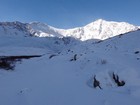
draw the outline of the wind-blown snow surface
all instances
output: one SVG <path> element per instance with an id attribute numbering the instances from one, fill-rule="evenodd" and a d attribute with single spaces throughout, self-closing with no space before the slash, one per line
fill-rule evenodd
<path id="1" fill-rule="evenodd" d="M 134 53 L 140 51 L 140 30 L 122 35 L 96 43 L 92 40 L 84 41 L 79 41 L 68 39 L 49 38 L 19 37 L 4 36 L 0 36 L 0 47 L 3 47 L 0 50 L 0 55 L 21 55 L 25 54 L 26 55 L 30 54 L 43 55 L 43 56 L 39 58 L 35 58 L 24 60 L 20 63 L 17 63 L 14 71 L 10 71 L 0 70 L 0 104 L 3 105 L 139 105 L 140 101 L 140 53 Z M 121 87 L 117 87 L 113 80 L 111 76 L 113 72 L 118 75 L 120 79 L 125 81 L 127 83 Z M 97 80 L 99 80 L 103 89 L 103 90 L 93 88 L 93 76 L 96 75 Z M 77 54 L 77 61 L 69 61 L 75 56 L 73 55 Z M 50 58 L 51 55 L 56 55 L 54 56 Z M 13 49 L 15 51 L 9 51 Z"/>
<path id="2" fill-rule="evenodd" d="M 135 26 L 125 22 L 119 22 L 107 21 L 100 19 L 99 19 L 85 26 L 81 27 L 79 27 L 71 29 L 61 29 L 55 28 L 46 24 L 38 22 L 27 23 L 13 22 L 0 22 L 0 35 L 5 35 L 28 36 L 48 37 L 60 37 L 58 38 L 67 37 L 71 37 L 75 38 L 79 40 L 86 41 L 84 40 L 96 39 L 100 40 L 109 39 L 107 38 L 113 37 L 117 35 L 122 34 L 133 31 L 137 30 L 140 28 L 137 26 Z"/>

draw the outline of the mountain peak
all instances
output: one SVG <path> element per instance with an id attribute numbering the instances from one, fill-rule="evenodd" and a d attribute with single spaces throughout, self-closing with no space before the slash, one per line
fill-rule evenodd
<path id="1" fill-rule="evenodd" d="M 86 25 L 86 26 L 91 25 L 98 24 L 102 24 L 102 23 L 107 21 L 102 19 L 98 19 L 94 21 Z"/>
<path id="2" fill-rule="evenodd" d="M 125 22 L 118 22 L 112 21 L 108 21 L 101 19 L 99 19 L 93 22 L 88 24 L 89 25 L 84 26 L 84 32 L 86 36 L 85 35 L 86 39 L 86 40 L 93 39 L 98 39 L 103 40 L 108 38 L 113 37 L 117 35 L 123 34 L 129 32 L 134 31 L 139 29 L 139 27 L 133 25 Z M 84 38 L 83 40 L 85 40 Z"/>
<path id="3" fill-rule="evenodd" d="M 10 34 L 11 32 L 18 33 L 22 33 L 24 31 L 26 33 L 30 33 L 28 34 L 32 36 L 45 37 L 72 37 L 83 41 L 87 40 L 96 39 L 102 40 L 122 34 L 129 32 L 134 31 L 139 29 L 139 27 L 125 22 L 120 22 L 108 21 L 101 19 L 99 19 L 95 21 L 86 25 L 87 26 L 77 28 L 69 29 L 61 29 L 55 28 L 44 23 L 38 22 L 34 22 L 23 24 L 25 23 L 17 22 L 1 22 L 0 25 L 1 29 L 3 29 L 2 34 L 5 33 Z M 10 28 L 11 27 L 13 28 Z M 11 31 L 12 30 L 14 31 Z"/>
<path id="4" fill-rule="evenodd" d="M 98 19 L 93 22 L 99 22 L 99 23 L 103 21 L 107 21 L 103 19 Z"/>

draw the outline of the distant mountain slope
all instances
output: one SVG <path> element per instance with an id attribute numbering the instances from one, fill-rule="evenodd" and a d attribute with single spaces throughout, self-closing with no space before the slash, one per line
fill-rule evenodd
<path id="1" fill-rule="evenodd" d="M 122 34 L 129 32 L 134 31 L 140 28 L 137 26 L 132 25 L 128 23 L 122 22 L 117 22 L 107 21 L 100 19 L 85 26 L 71 29 L 61 29 L 55 28 L 46 24 L 38 22 L 27 23 L 15 22 L 1 22 L 0 25 L 0 34 L 3 35 L 12 35 L 29 36 L 47 37 L 61 37 L 59 38 L 66 37 L 72 37 L 83 41 L 92 39 L 96 39 L 103 40 L 117 35 Z"/>
<path id="2" fill-rule="evenodd" d="M 31 32 L 30 34 L 31 26 L 30 28 L 27 24 L 16 21 L 14 22 L 0 22 L 0 35 L 3 36 L 3 35 L 6 36 L 14 36 L 12 35 L 21 36 L 31 36 L 32 34 Z"/>

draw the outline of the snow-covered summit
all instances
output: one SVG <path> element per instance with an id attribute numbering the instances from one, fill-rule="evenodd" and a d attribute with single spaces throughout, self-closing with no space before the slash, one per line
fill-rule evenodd
<path id="1" fill-rule="evenodd" d="M 103 40 L 117 35 L 122 34 L 133 31 L 137 30 L 140 28 L 137 26 L 135 26 L 125 22 L 118 22 L 110 21 L 106 21 L 102 19 L 99 19 L 91 23 L 86 25 L 86 26 L 74 28 L 72 29 L 59 29 L 48 25 L 43 23 L 37 22 L 28 23 L 14 22 L 1 22 L 0 25 L 1 34 L 7 35 L 8 34 L 12 35 L 12 34 L 16 35 L 20 34 L 20 35 L 24 34 L 32 36 L 45 37 L 61 37 L 59 38 L 66 37 L 72 37 L 83 41 L 92 39 L 96 39 Z"/>
<path id="2" fill-rule="evenodd" d="M 106 21 L 101 19 L 98 20 L 87 25 L 83 27 L 77 29 L 69 30 L 67 31 L 71 31 L 68 33 L 71 34 L 74 36 L 77 36 L 75 35 L 80 36 L 78 37 L 82 40 L 97 39 L 103 40 L 117 35 L 122 34 L 129 32 L 134 31 L 138 29 L 138 27 L 130 24 L 129 23 L 121 22 Z"/>
<path id="3" fill-rule="evenodd" d="M 118 22 L 110 21 L 106 21 L 102 19 L 99 19 L 85 26 L 71 29 L 60 29 L 49 26 L 45 24 L 39 23 L 33 23 L 29 24 L 33 29 L 36 33 L 35 35 L 41 37 L 51 36 L 56 37 L 54 36 L 61 37 L 73 37 L 77 39 L 79 39 L 83 41 L 93 39 L 98 39 L 103 40 L 117 35 L 122 34 L 133 31 L 137 30 L 140 27 L 135 26 L 125 22 Z"/>

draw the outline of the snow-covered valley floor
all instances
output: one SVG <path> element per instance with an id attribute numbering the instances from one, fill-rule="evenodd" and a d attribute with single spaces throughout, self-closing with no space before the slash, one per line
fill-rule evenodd
<path id="1" fill-rule="evenodd" d="M 64 45 L 62 41 L 57 39 L 53 41 L 49 39 L 41 38 L 32 38 L 24 37 L 26 38 L 14 37 L 0 37 L 0 55 L 3 56 L 28 55 L 42 55 L 42 57 L 33 58 L 29 59 L 25 59 L 20 62 L 17 62 L 14 70 L 8 70 L 0 69 L 0 105 L 139 105 L 140 103 L 140 31 L 136 31 L 124 35 L 115 37 L 96 44 L 91 41 L 78 42 L 73 44 Z M 125 81 L 125 85 L 120 87 L 117 86 L 112 77 L 113 72 L 119 76 L 119 79 Z M 93 87 L 93 78 L 95 74 L 97 79 L 100 83 L 102 89 L 96 88 Z M 75 56 L 77 60 L 72 60 Z"/>

